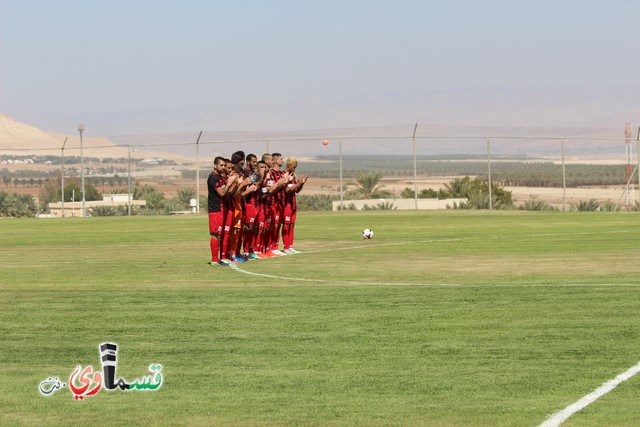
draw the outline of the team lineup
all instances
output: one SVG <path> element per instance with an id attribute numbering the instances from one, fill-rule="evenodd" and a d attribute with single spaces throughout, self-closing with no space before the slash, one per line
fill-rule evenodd
<path id="1" fill-rule="evenodd" d="M 295 223 L 297 210 L 296 194 L 300 192 L 307 180 L 307 176 L 296 176 L 295 171 L 299 161 L 291 156 L 285 163 L 281 153 L 263 154 L 260 162 L 255 154 L 245 155 L 243 151 L 235 151 L 229 160 L 219 156 L 214 159 L 214 169 L 208 178 L 208 207 L 211 259 L 210 266 L 228 266 L 234 263 L 300 253 L 293 248 Z M 278 249 L 282 238 L 283 250 Z"/>

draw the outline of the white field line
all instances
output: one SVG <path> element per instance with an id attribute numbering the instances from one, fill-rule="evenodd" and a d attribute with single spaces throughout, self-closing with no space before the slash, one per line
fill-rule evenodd
<path id="1" fill-rule="evenodd" d="M 235 264 L 231 264 L 230 267 L 235 270 L 244 274 L 287 281 L 295 281 L 319 283 L 351 285 L 379 285 L 402 286 L 464 286 L 461 284 L 417 284 L 395 283 L 367 282 L 343 281 L 337 281 L 279 276 L 261 273 L 256 273 L 244 270 L 240 268 Z M 303 254 L 310 254 L 370 248 L 375 247 L 394 246 L 421 243 L 456 242 L 460 241 L 477 239 L 477 237 L 471 237 L 469 238 L 454 238 L 432 239 L 414 241 L 373 244 L 367 243 L 362 245 L 328 249 L 304 251 Z M 487 239 L 501 239 L 517 237 L 533 237 L 566 236 L 619 233 L 628 233 L 628 230 L 618 230 L 603 233 L 591 232 L 567 233 L 546 233 L 522 235 L 485 236 L 478 238 Z M 513 285 L 520 287 L 576 287 L 595 286 L 599 287 L 604 286 L 629 286 L 634 287 L 638 284 L 612 284 L 590 283 L 581 283 L 579 284 L 525 284 Z M 510 285 L 499 285 L 507 287 Z M 472 285 L 463 285 L 466 286 L 474 286 Z"/>
<path id="2" fill-rule="evenodd" d="M 390 286 L 422 286 L 445 287 L 450 287 L 463 286 L 460 284 L 448 284 L 444 283 L 422 284 L 395 283 L 383 282 L 370 282 L 348 281 L 341 281 L 317 279 L 311 279 L 295 277 L 289 277 L 272 275 L 268 274 L 251 272 L 241 269 L 235 263 L 228 266 L 232 269 L 244 274 L 287 281 L 296 281 L 331 284 L 350 285 L 367 285 Z"/>
<path id="3" fill-rule="evenodd" d="M 607 382 L 589 394 L 562 410 L 554 414 L 542 423 L 539 427 L 557 427 L 570 417 L 598 399 L 611 391 L 623 382 L 631 378 L 640 372 L 640 363 L 639 363 L 620 375 L 619 375 L 614 379 Z"/>
<path id="4" fill-rule="evenodd" d="M 491 285 L 471 285 L 440 283 L 423 284 L 417 283 L 410 284 L 406 283 L 380 282 L 339 281 L 334 280 L 312 279 L 305 278 L 280 276 L 262 273 L 251 272 L 241 268 L 236 264 L 230 264 L 229 267 L 234 270 L 247 275 L 269 278 L 284 281 L 291 281 L 347 285 L 364 285 L 387 286 L 415 286 L 448 287 L 473 287 L 477 286 L 486 287 Z M 508 288 L 509 287 L 552 287 L 556 288 L 561 287 L 638 287 L 640 285 L 631 283 L 610 284 L 602 283 L 587 283 L 565 284 L 558 284 L 535 283 L 531 284 L 497 285 L 496 286 Z"/>
<path id="5" fill-rule="evenodd" d="M 488 236 L 483 236 L 463 238 L 453 238 L 431 239 L 412 241 L 375 244 L 371 244 L 367 243 L 362 245 L 346 247 L 315 250 L 307 250 L 303 252 L 309 254 L 313 253 L 332 252 L 366 248 L 375 247 L 391 246 L 406 245 L 424 243 L 433 243 L 454 242 L 468 240 L 481 239 L 485 240 L 494 239 L 502 239 L 534 237 L 570 236 L 607 234 L 629 233 L 629 230 L 614 230 L 616 231 L 598 232 L 587 232 L 565 233 L 549 233 L 527 234 Z"/>
<path id="6" fill-rule="evenodd" d="M 366 244 L 355 246 L 345 247 L 339 248 L 335 248 L 316 250 L 305 250 L 304 253 L 307 254 L 329 252 L 343 251 L 347 250 L 360 249 L 375 247 L 392 246 L 413 244 L 422 243 L 452 242 L 458 241 L 462 241 L 464 238 L 452 238 L 448 239 L 434 239 L 415 241 L 399 242 L 376 244 Z"/>

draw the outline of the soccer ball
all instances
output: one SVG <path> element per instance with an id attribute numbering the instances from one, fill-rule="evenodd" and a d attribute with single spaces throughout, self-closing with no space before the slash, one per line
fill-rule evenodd
<path id="1" fill-rule="evenodd" d="M 364 230 L 362 234 L 363 239 L 370 239 L 372 238 L 374 233 L 372 229 L 367 229 L 369 228 L 365 229 Z"/>

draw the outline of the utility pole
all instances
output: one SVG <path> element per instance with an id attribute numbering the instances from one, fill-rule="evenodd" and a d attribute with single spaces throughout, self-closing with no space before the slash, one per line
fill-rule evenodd
<path id="1" fill-rule="evenodd" d="M 68 137 L 65 137 L 65 139 L 63 145 L 61 149 L 61 218 L 64 218 L 65 214 L 64 207 L 64 200 L 65 196 L 64 187 L 65 189 L 64 182 L 64 150 Z"/>
<path id="2" fill-rule="evenodd" d="M 417 129 L 418 124 L 416 122 L 414 129 L 412 138 L 413 146 L 413 162 L 414 184 L 414 196 L 415 210 L 418 210 L 418 200 L 417 177 L 417 170 L 416 147 L 416 142 L 415 137 Z"/>
<path id="3" fill-rule="evenodd" d="M 82 215 L 83 219 L 86 216 L 85 205 L 86 198 L 85 195 L 84 166 L 83 147 L 83 138 L 84 124 L 78 124 L 78 130 L 80 135 L 81 169 L 81 181 L 82 203 Z"/>
<path id="4" fill-rule="evenodd" d="M 200 213 L 200 169 L 199 142 L 202 134 L 202 130 L 201 130 L 196 141 L 196 198 L 197 200 L 196 213 Z"/>

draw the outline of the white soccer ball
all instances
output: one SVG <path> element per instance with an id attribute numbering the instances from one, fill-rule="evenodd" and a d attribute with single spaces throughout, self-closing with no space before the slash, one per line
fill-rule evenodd
<path id="1" fill-rule="evenodd" d="M 374 233 L 372 229 L 367 229 L 369 228 L 365 229 L 364 230 L 362 234 L 363 239 L 370 239 L 373 237 Z"/>

